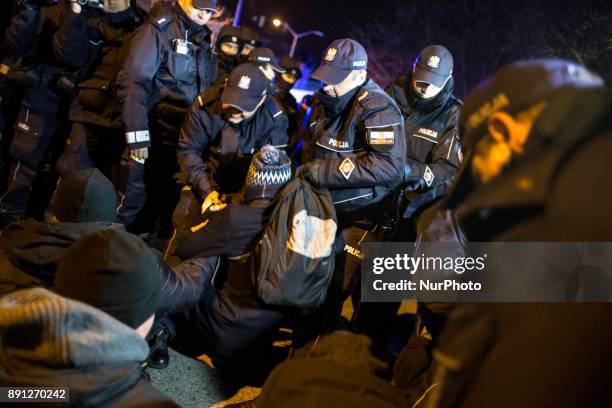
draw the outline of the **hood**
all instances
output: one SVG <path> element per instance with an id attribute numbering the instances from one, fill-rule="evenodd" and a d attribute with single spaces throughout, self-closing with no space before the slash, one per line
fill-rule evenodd
<path id="1" fill-rule="evenodd" d="M 5 386 L 26 386 L 69 387 L 70 406 L 99 406 L 113 399 L 133 387 L 141 378 L 140 361 L 146 359 L 149 350 L 146 342 L 132 329 L 103 312 L 85 304 L 62 297 L 42 288 L 34 288 L 15 292 L 0 298 L 0 385 Z"/>
<path id="2" fill-rule="evenodd" d="M 473 159 L 473 149 L 469 149 L 455 183 L 444 204 L 445 208 L 457 209 L 463 220 L 470 218 L 480 220 L 485 213 L 490 214 L 494 210 L 526 208 L 530 209 L 530 214 L 535 214 L 535 209 L 544 208 L 548 202 L 561 168 L 574 150 L 592 136 L 608 131 L 612 128 L 612 94 L 608 89 L 590 90 L 563 89 L 551 95 L 547 106 L 535 122 L 524 147 L 524 154 L 514 157 L 498 176 L 485 184 L 475 182 L 471 175 L 471 163 Z M 523 178 L 529 178 L 530 189 L 522 189 L 520 184 L 515 181 Z M 509 223 L 517 222 L 508 216 L 497 218 Z M 483 134 L 473 140 L 473 144 L 487 135 Z M 498 227 L 489 222 L 490 229 Z M 480 222 L 480 228 L 487 222 Z"/>
<path id="3" fill-rule="evenodd" d="M 10 224 L 2 232 L 0 239 L 0 248 L 12 264 L 17 268 L 46 282 L 51 285 L 54 277 L 57 264 L 69 247 L 80 238 L 100 229 L 114 226 L 120 228 L 119 224 L 113 224 L 105 222 L 83 223 L 73 223 L 63 222 L 53 223 L 39 222 L 30 219 Z"/>

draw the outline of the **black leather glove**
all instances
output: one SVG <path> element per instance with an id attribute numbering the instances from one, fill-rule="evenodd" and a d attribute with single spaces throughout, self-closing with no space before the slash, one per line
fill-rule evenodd
<path id="1" fill-rule="evenodd" d="M 421 174 L 414 171 L 414 170 L 410 164 L 404 164 L 404 171 L 402 185 L 402 189 L 410 191 L 416 191 L 424 188 L 425 182 Z"/>

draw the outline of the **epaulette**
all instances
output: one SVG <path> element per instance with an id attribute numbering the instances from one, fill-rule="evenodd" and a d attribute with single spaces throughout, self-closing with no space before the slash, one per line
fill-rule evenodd
<path id="1" fill-rule="evenodd" d="M 363 88 L 358 91 L 357 101 L 361 106 L 370 110 L 376 109 L 380 109 L 390 105 L 394 107 L 394 104 L 391 97 L 382 90 L 370 90 Z"/>
<path id="2" fill-rule="evenodd" d="M 280 104 L 272 97 L 268 97 L 264 103 L 265 107 L 270 113 L 272 115 L 273 119 L 277 120 L 278 118 L 282 117 L 283 113 L 283 110 Z"/>
<path id="3" fill-rule="evenodd" d="M 155 26 L 158 30 L 163 31 L 165 31 L 168 27 L 172 21 L 172 16 L 173 15 L 170 14 L 166 15 L 162 15 L 158 16 L 153 20 L 152 21 L 153 26 Z"/>
<path id="4" fill-rule="evenodd" d="M 220 100 L 223 87 L 212 86 L 205 91 L 199 94 L 195 99 L 200 109 L 204 109 L 204 108 L 213 104 L 217 101 Z"/>

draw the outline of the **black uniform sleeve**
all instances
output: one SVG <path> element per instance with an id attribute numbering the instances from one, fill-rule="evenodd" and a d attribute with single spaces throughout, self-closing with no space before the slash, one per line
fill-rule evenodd
<path id="1" fill-rule="evenodd" d="M 461 164 L 461 143 L 458 134 L 458 122 L 460 110 L 457 105 L 449 114 L 445 123 L 445 129 L 443 134 L 433 149 L 430 162 L 425 164 L 416 161 L 408 158 L 408 164 L 411 168 L 413 177 L 421 179 L 420 186 L 420 191 L 426 191 L 447 180 L 455 175 Z"/>
<path id="2" fill-rule="evenodd" d="M 55 57 L 59 62 L 69 67 L 75 68 L 83 65 L 87 62 L 90 51 L 90 38 L 88 22 L 88 14 L 84 7 L 80 15 L 72 11 L 69 3 L 65 3 L 65 8 L 62 13 L 62 20 L 57 31 L 53 35 L 53 49 Z"/>
<path id="3" fill-rule="evenodd" d="M 211 170 L 207 164 L 203 159 L 202 154 L 208 150 L 216 135 L 220 130 L 222 126 L 209 112 L 202 108 L 199 102 L 200 97 L 198 97 L 188 110 L 180 132 L 177 150 L 177 157 L 182 172 L 195 195 L 203 200 L 212 191 L 218 188 L 216 183 L 213 178 Z"/>
<path id="4" fill-rule="evenodd" d="M 273 114 L 274 124 L 270 132 L 269 138 L 272 145 L 280 149 L 287 149 L 289 142 L 289 138 L 287 133 L 288 125 L 288 120 L 287 115 L 283 112 L 282 108 L 278 107 L 278 111 Z"/>
<path id="5" fill-rule="evenodd" d="M 402 176 L 405 160 L 405 141 L 403 133 L 403 126 L 400 114 L 392 106 L 388 106 L 383 109 L 368 113 L 363 122 L 365 130 L 364 152 L 353 158 L 339 158 L 327 160 L 323 160 L 318 163 L 318 183 L 320 187 L 333 189 L 350 188 L 361 188 L 385 185 L 389 186 L 399 184 Z"/>
<path id="6" fill-rule="evenodd" d="M 5 46 L 9 52 L 18 57 L 28 57 L 34 54 L 36 50 L 36 44 L 39 28 L 40 30 L 41 7 L 21 2 L 19 2 L 17 14 L 12 18 L 11 23 L 5 33 Z"/>
<path id="7" fill-rule="evenodd" d="M 231 204 L 219 211 L 205 213 L 207 218 L 201 228 L 185 237 L 181 241 L 174 254 L 178 256 L 182 259 L 189 259 L 195 257 L 205 257 L 219 255 L 226 255 L 226 248 L 228 245 L 228 239 L 231 235 L 230 226 Z"/>
<path id="8" fill-rule="evenodd" d="M 149 105 L 148 100 L 152 94 L 153 81 L 158 71 L 162 61 L 159 31 L 150 23 L 139 28 L 136 32 L 132 41 L 129 54 L 117 77 L 117 86 L 119 99 L 123 104 L 123 112 L 122 116 L 125 127 L 128 145 L 141 144 L 145 147 L 149 145 L 148 124 Z"/>

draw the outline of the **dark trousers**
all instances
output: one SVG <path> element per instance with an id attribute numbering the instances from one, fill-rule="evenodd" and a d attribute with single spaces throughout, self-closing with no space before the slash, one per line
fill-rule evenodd
<path id="1" fill-rule="evenodd" d="M 124 186 L 120 192 L 121 197 L 116 219 L 137 233 L 142 228 L 148 232 L 155 232 L 159 238 L 168 239 L 172 234 L 172 213 L 179 199 L 181 187 L 174 178 L 179 169 L 176 154 L 176 146 L 180 124 L 170 129 L 156 124 L 150 128 L 151 142 L 148 159 L 143 165 L 131 158 L 127 149 L 121 160 L 121 170 L 123 174 Z"/>
<path id="2" fill-rule="evenodd" d="M 121 156 L 125 149 L 125 138 L 121 129 L 115 129 L 97 125 L 79 122 L 73 122 L 71 132 L 62 155 L 58 161 L 57 166 L 58 171 L 61 176 L 65 176 L 75 171 L 96 167 L 112 181 L 116 181 Z"/>
<path id="3" fill-rule="evenodd" d="M 23 218 L 32 192 L 32 186 L 36 177 L 39 165 L 49 146 L 53 137 L 57 133 L 60 122 L 58 114 L 39 111 L 23 106 L 20 111 L 15 126 L 15 133 L 9 151 L 12 162 L 6 190 L 0 198 L 0 225 L 4 226 L 13 221 Z"/>

